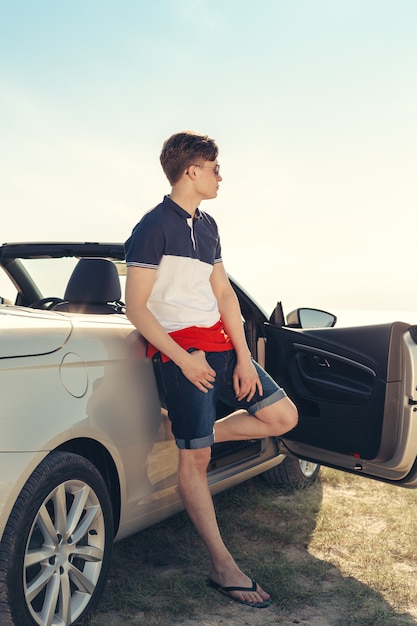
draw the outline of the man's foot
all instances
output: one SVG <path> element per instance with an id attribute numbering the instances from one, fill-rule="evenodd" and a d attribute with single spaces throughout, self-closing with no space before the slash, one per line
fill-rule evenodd
<path id="1" fill-rule="evenodd" d="M 251 587 L 229 586 L 222 586 L 211 579 L 208 579 L 208 585 L 235 601 L 249 606 L 253 608 L 264 608 L 270 605 L 272 601 L 269 595 L 260 588 L 254 580 L 251 581 Z M 255 596 L 259 599 L 254 600 Z"/>
<path id="2" fill-rule="evenodd" d="M 272 602 L 269 594 L 263 590 L 260 586 L 243 573 L 233 560 L 232 558 L 227 565 L 223 564 L 221 568 L 213 566 L 210 569 L 209 580 L 208 582 L 211 587 L 226 595 L 235 601 L 250 605 L 256 608 L 263 608 Z"/>

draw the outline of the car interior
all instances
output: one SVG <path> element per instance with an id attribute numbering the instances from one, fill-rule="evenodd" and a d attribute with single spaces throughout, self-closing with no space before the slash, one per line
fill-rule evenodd
<path id="1" fill-rule="evenodd" d="M 102 258 L 81 258 L 75 267 L 65 290 L 64 301 L 55 304 L 50 308 L 62 312 L 70 312 L 92 314 L 112 314 L 124 312 L 124 306 L 121 300 L 121 291 L 120 282 L 116 267 L 112 261 Z"/>

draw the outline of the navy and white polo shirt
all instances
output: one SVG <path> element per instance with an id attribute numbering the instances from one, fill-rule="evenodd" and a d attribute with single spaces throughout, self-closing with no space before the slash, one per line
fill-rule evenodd
<path id="1" fill-rule="evenodd" d="M 210 277 L 214 264 L 222 261 L 219 237 L 217 226 L 212 217 L 197 209 L 194 218 L 166 195 L 163 202 L 147 213 L 134 228 L 132 234 L 125 244 L 126 262 L 127 266 L 137 266 L 157 270 L 156 279 L 147 306 L 168 333 L 191 327 L 211 327 L 219 321 L 220 315 L 216 299 L 211 288 Z"/>

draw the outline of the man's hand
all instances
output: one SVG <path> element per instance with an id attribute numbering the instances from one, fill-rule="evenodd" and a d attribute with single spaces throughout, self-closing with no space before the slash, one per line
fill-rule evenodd
<path id="1" fill-rule="evenodd" d="M 238 361 L 233 374 L 233 385 L 236 396 L 239 401 L 246 397 L 249 403 L 257 390 L 262 397 L 263 393 L 262 385 L 255 367 L 250 359 L 246 359 L 242 361 Z"/>
<path id="2" fill-rule="evenodd" d="M 197 388 L 206 393 L 209 389 L 213 388 L 213 383 L 215 379 L 216 373 L 210 366 L 207 361 L 205 356 L 205 352 L 201 350 L 197 350 L 188 354 L 185 364 L 181 363 L 180 367 L 182 372 L 187 379 L 194 384 Z"/>

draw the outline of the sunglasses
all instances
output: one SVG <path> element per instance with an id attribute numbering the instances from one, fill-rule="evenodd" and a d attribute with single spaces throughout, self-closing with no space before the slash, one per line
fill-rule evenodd
<path id="1" fill-rule="evenodd" d="M 220 172 L 220 164 L 216 164 L 214 168 L 213 168 L 210 166 L 205 166 L 197 164 L 190 164 L 196 167 L 212 169 L 215 175 L 215 176 L 219 176 Z"/>

